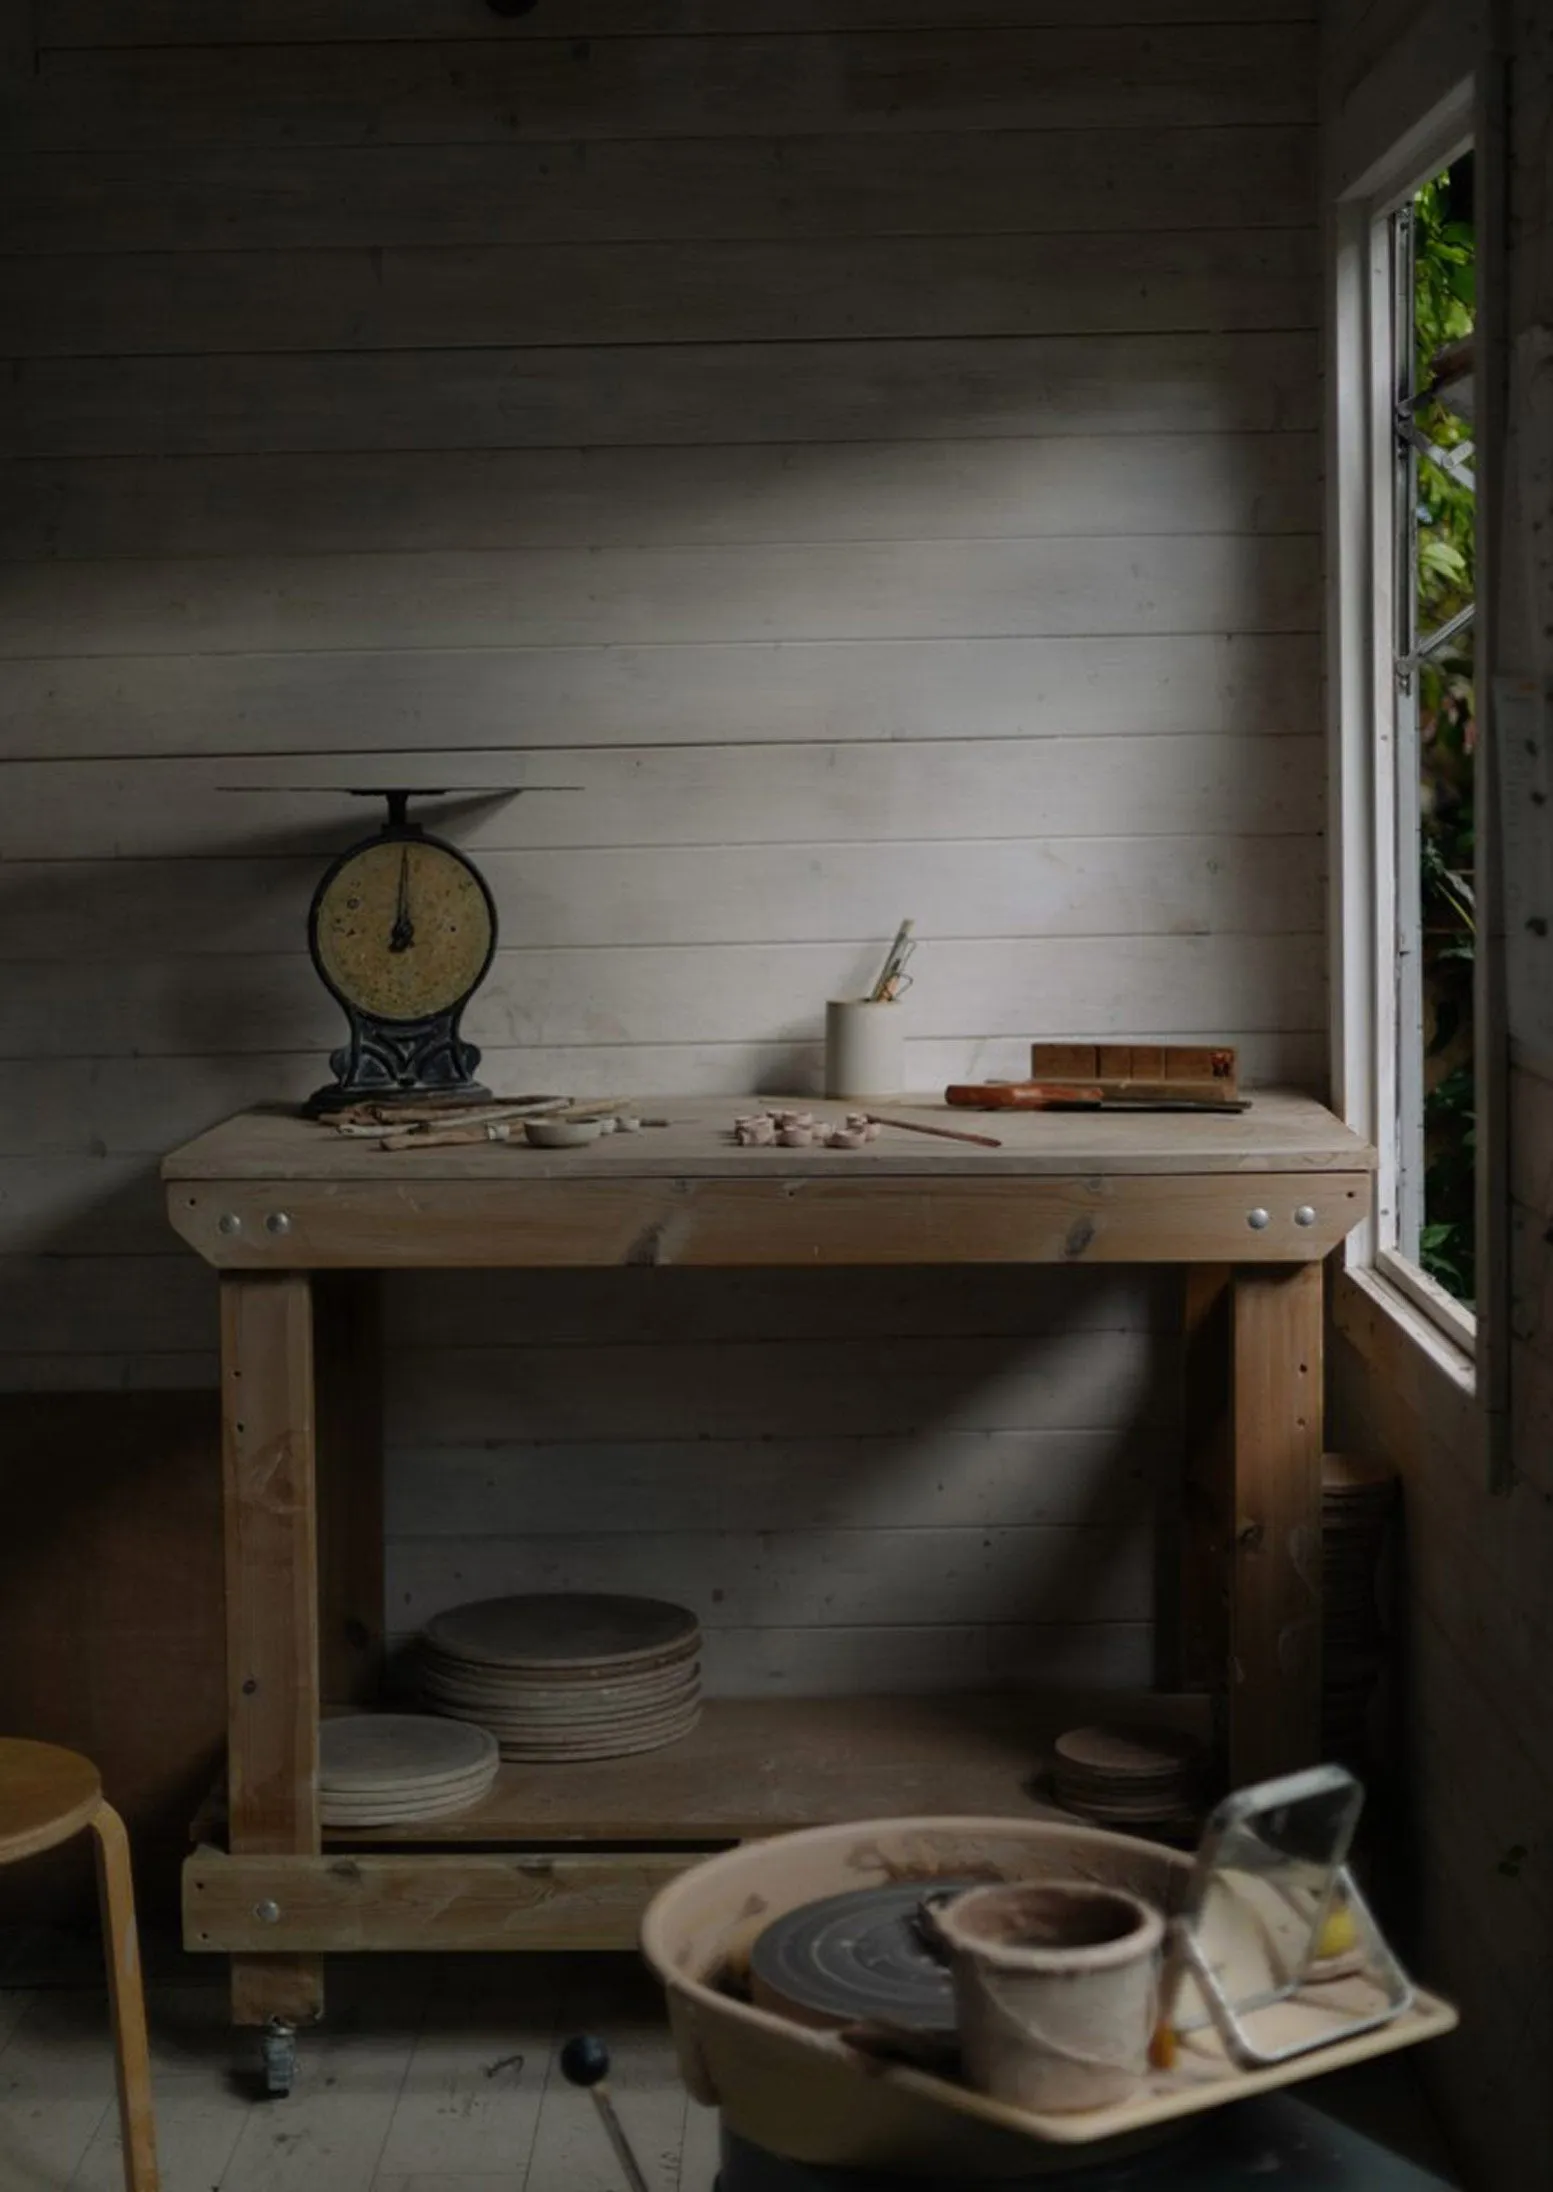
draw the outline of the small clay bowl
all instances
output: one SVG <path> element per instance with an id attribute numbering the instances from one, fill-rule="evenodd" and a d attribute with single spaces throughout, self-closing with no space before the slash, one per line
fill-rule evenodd
<path id="1" fill-rule="evenodd" d="M 567 1120 L 537 1119 L 526 1122 L 525 1135 L 530 1146 L 548 1149 L 561 1149 L 585 1146 L 599 1139 L 604 1130 L 604 1122 L 600 1120 Z"/>

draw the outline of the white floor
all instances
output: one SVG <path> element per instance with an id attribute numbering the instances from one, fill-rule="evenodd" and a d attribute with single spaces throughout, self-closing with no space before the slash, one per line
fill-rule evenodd
<path id="1" fill-rule="evenodd" d="M 165 2192 L 621 2192 L 621 2178 L 591 2101 L 560 2078 L 558 2045 L 576 2030 L 599 2031 L 611 2046 L 615 2103 L 654 2192 L 710 2192 L 715 2172 L 715 2115 L 688 2102 L 677 2077 L 658 1990 L 632 1958 L 377 1958 L 332 1964 L 326 2025 L 300 2042 L 297 2086 L 286 2100 L 260 2100 L 252 2087 L 253 2040 L 233 2042 L 218 1976 L 150 1987 L 159 2146 Z M 97 1988 L 0 1989 L 0 2192 L 117 2192 L 122 2184 L 105 2005 Z"/>

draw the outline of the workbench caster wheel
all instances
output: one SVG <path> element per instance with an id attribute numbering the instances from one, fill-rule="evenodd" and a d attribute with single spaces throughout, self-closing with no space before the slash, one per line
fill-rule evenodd
<path id="1" fill-rule="evenodd" d="M 261 2040 L 263 2087 L 266 2097 L 283 2098 L 291 2094 L 296 2074 L 297 2043 L 295 2025 L 273 2016 L 264 2027 Z"/>

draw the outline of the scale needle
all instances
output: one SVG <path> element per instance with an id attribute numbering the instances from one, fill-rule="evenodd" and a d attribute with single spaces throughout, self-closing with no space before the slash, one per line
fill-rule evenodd
<path id="1" fill-rule="evenodd" d="M 392 953 L 401 953 L 413 945 L 415 932 L 409 911 L 408 845 L 401 848 L 396 915 L 389 937 L 389 948 Z"/>

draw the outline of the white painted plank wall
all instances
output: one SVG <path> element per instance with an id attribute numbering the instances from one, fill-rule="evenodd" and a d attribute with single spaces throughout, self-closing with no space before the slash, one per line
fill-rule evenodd
<path id="1" fill-rule="evenodd" d="M 336 1029 L 298 948 L 310 877 L 362 818 L 342 789 L 361 780 L 576 789 L 452 802 L 445 826 L 485 860 L 503 910 L 504 950 L 469 1023 L 498 1085 L 616 1089 L 817 1086 L 822 999 L 865 980 L 902 912 L 922 924 L 911 1055 L 917 1081 L 1018 1071 L 1031 1033 L 1238 1038 L 1256 1077 L 1323 1083 L 1312 26 L 1305 0 L 589 0 L 503 24 L 475 0 L 262 0 L 219 16 L 195 0 L 38 0 L 0 175 L 0 323 L 11 336 L 0 573 L 0 1379 L 15 1385 L 206 1383 L 213 1375 L 213 1290 L 161 1219 L 155 1157 L 235 1106 L 313 1086 Z M 571 1581 L 682 1591 L 700 1608 L 717 1687 L 951 1686 L 991 1676 L 1122 1683 L 1149 1672 L 1156 1498 L 1174 1463 L 1171 1293 L 1146 1277 L 892 1274 L 868 1279 L 632 1274 L 391 1285 L 391 1629 L 468 1590 Z"/>

